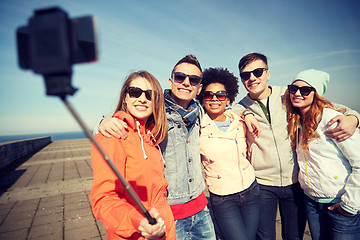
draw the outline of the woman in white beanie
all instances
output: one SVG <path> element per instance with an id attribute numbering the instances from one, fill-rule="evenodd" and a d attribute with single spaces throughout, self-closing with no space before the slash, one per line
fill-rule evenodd
<path id="1" fill-rule="evenodd" d="M 327 123 L 334 117 L 343 114 L 336 110 L 330 102 L 322 97 L 329 81 L 329 74 L 318 70 L 310 69 L 299 73 L 284 95 L 286 104 L 289 137 L 292 141 L 292 146 L 296 148 L 298 162 L 300 170 L 299 181 L 305 193 L 306 212 L 312 239 L 360 239 L 360 134 L 358 128 L 353 136 L 346 140 L 341 142 L 336 141 L 326 136 L 323 131 L 336 126 L 329 127 Z"/>

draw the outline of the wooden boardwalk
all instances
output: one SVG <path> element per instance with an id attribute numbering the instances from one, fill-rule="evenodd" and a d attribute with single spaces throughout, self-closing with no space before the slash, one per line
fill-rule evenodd
<path id="1" fill-rule="evenodd" d="M 0 239 L 12 239 L 21 240 L 30 239 L 45 240 L 67 239 L 71 240 L 84 239 L 106 239 L 106 232 L 101 223 L 93 217 L 89 200 L 89 195 L 92 182 L 92 172 L 90 164 L 90 151 L 91 145 L 88 139 L 73 140 L 57 141 L 53 142 L 32 156 L 20 166 L 1 179 L 0 214 Z"/>
<path id="2" fill-rule="evenodd" d="M 30 239 L 39 240 L 56 240 L 101 239 L 106 240 L 106 231 L 102 225 L 92 214 L 89 196 L 92 183 L 92 172 L 90 162 L 90 141 L 86 139 L 55 141 L 30 157 L 15 169 L 0 177 L 0 239 L 6 239 L 26 240 Z M 278 218 L 277 223 L 278 240 L 280 238 L 280 221 Z M 307 232 L 304 239 L 311 239 Z"/>

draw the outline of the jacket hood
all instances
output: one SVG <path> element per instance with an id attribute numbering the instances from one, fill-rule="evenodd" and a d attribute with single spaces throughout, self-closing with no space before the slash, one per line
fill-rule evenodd
<path id="1" fill-rule="evenodd" d="M 118 111 L 112 116 L 121 120 L 122 120 L 127 123 L 128 126 L 132 129 L 136 129 L 136 122 L 134 117 L 127 113 L 123 111 Z"/>
<path id="2" fill-rule="evenodd" d="M 127 113 L 123 111 L 118 111 L 112 116 L 121 120 L 122 120 L 127 123 L 128 127 L 132 129 L 133 131 L 137 133 L 141 141 L 142 148 L 145 160 L 146 159 L 148 158 L 145 151 L 144 145 L 144 141 L 150 143 L 154 144 L 153 143 L 152 139 L 154 138 L 151 132 L 152 128 L 153 130 L 153 125 L 150 126 L 146 128 L 145 123 L 145 122 L 134 118 L 134 117 Z"/>
<path id="3" fill-rule="evenodd" d="M 130 114 L 123 111 L 118 111 L 112 116 L 114 117 L 124 121 L 125 122 L 126 122 L 129 127 L 134 130 L 138 127 L 137 126 L 136 122 L 139 122 L 143 129 L 144 127 L 145 129 L 145 122 L 141 120 L 136 119 L 131 115 Z M 146 129 L 152 131 L 154 126 L 152 123 L 150 126 L 146 126 Z"/>

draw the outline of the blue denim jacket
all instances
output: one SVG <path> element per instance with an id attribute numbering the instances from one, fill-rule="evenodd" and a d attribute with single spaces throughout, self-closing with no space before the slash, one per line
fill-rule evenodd
<path id="1" fill-rule="evenodd" d="M 167 199 L 170 205 L 185 203 L 197 198 L 204 190 L 205 186 L 202 172 L 200 154 L 200 144 L 199 140 L 200 122 L 200 117 L 198 117 L 196 122 L 188 131 L 184 123 L 180 114 L 170 107 L 166 107 L 166 112 L 168 123 L 168 133 L 166 138 L 159 144 L 165 161 L 165 177 L 169 182 Z"/>

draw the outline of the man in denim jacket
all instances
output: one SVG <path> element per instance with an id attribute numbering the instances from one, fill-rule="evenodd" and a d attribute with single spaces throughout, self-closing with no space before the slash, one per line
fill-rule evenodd
<path id="1" fill-rule="evenodd" d="M 165 164 L 165 177 L 169 181 L 168 192 L 168 201 L 172 210 L 176 224 L 176 231 L 177 239 L 216 239 L 213 225 L 210 214 L 207 208 L 207 200 L 204 193 L 205 185 L 202 173 L 200 154 L 200 145 L 199 141 L 200 121 L 202 109 L 198 102 L 194 101 L 195 96 L 200 93 L 202 86 L 201 84 L 202 72 L 200 64 L 194 55 L 187 55 L 176 64 L 171 72 L 171 76 L 168 81 L 170 89 L 166 89 L 164 93 L 168 126 L 168 132 L 167 137 L 160 144 Z M 100 132 L 106 136 L 124 137 L 124 123 L 114 118 L 104 118 L 99 127 Z"/>

